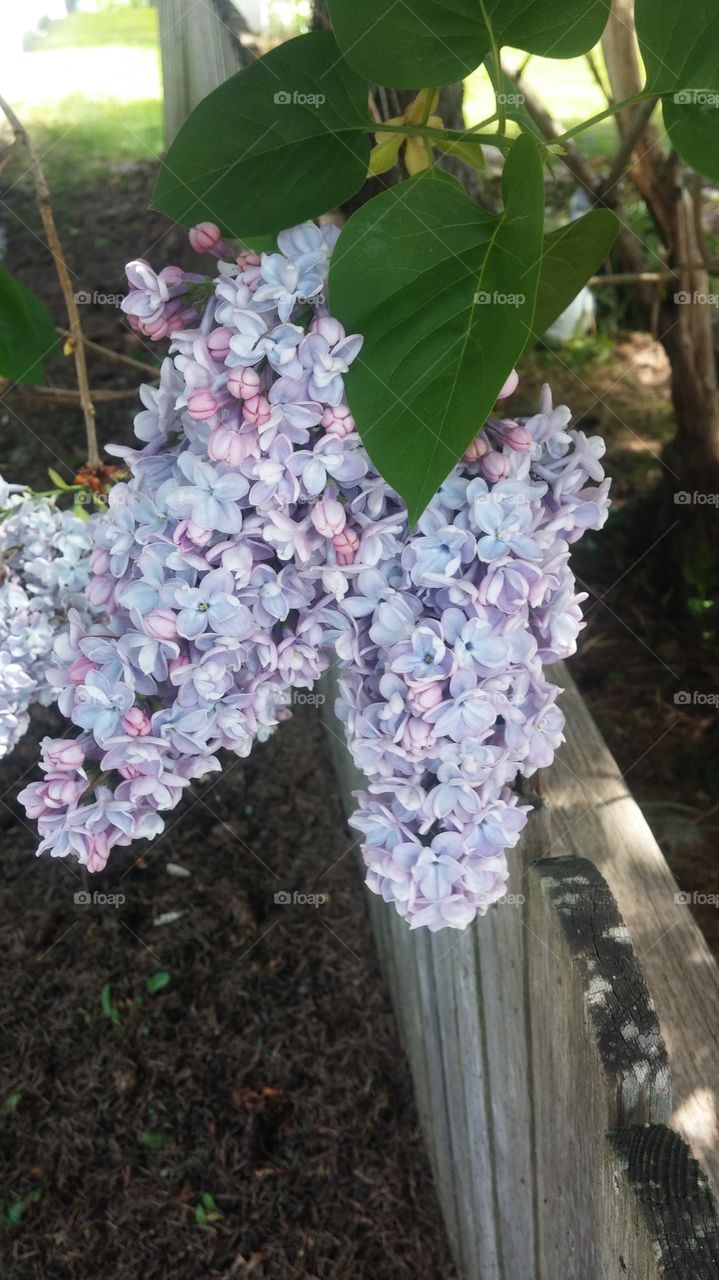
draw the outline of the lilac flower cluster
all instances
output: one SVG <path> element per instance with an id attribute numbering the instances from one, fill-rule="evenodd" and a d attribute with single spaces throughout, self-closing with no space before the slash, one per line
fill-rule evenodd
<path id="1" fill-rule="evenodd" d="M 409 535 L 404 505 L 371 466 L 345 400 L 343 377 L 363 344 L 330 315 L 324 300 L 335 228 L 308 224 L 280 234 L 277 253 L 232 255 L 216 228 L 204 223 L 190 233 L 193 247 L 219 258 L 214 280 L 132 263 L 126 309 L 146 333 L 172 337 L 159 388 L 144 388 L 135 427 L 141 449 L 112 449 L 129 467 L 132 478 L 113 487 L 106 516 L 95 523 L 89 600 L 106 618 L 89 626 L 77 615 L 56 647 L 60 709 L 79 730 L 78 736 L 42 744 L 44 779 L 22 793 L 28 814 L 39 821 L 40 851 L 73 856 L 94 871 L 103 867 L 113 847 L 157 836 L 190 781 L 218 767 L 222 747 L 243 756 L 290 713 L 294 690 L 310 688 L 333 657 L 342 670 L 338 707 L 355 760 L 370 781 L 353 821 L 363 834 L 369 884 L 415 927 L 463 927 L 504 892 L 507 848 L 516 843 L 528 813 L 512 789 L 515 779 L 547 763 L 561 738 L 562 718 L 541 665 L 572 652 L 582 619 L 569 565 L 569 543 L 605 519 L 607 504 L 600 443 L 568 429 L 569 411 L 553 408 L 547 391 L 538 414 L 525 423 L 491 420 Z"/>
<path id="2" fill-rule="evenodd" d="M 350 823 L 363 833 L 367 883 L 414 926 L 463 928 L 504 894 L 507 877 L 506 849 L 515 846 L 527 819 L 528 806 L 520 804 L 512 783 L 549 764 L 562 738 L 564 718 L 555 701 L 560 690 L 543 676 L 543 665 L 574 653 L 581 622 L 580 601 L 569 564 L 569 545 L 588 528 L 599 528 L 606 518 L 608 485 L 599 462 L 604 442 L 567 429 L 570 411 L 553 407 L 546 387 L 539 413 L 524 423 L 491 421 L 419 520 L 418 529 L 375 566 L 361 571 L 342 607 L 354 621 L 351 658 L 346 638 L 341 644 L 345 665 L 338 708 L 355 762 L 371 783 Z"/>
<path id="3" fill-rule="evenodd" d="M 54 641 L 65 625 L 68 608 L 79 610 L 86 621 L 90 617 L 83 595 L 90 576 L 91 533 L 87 522 L 69 511 L 61 511 L 48 498 L 38 497 L 22 486 L 7 484 L 0 476 L 0 759 L 10 752 L 29 727 L 28 709 L 33 702 L 50 703 L 56 695 L 46 679 Z"/>

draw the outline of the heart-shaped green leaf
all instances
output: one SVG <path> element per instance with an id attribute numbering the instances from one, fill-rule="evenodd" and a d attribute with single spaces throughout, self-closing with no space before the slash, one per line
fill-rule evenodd
<path id="1" fill-rule="evenodd" d="M 367 173 L 372 125 L 367 113 L 368 84 L 346 65 L 330 32 L 314 32 L 286 42 L 222 84 L 199 104 L 188 118 L 171 147 L 160 172 L 153 199 L 154 206 L 187 226 L 207 219 L 219 224 L 225 233 L 242 238 L 276 232 L 329 210 L 358 191 Z"/>
<path id="2" fill-rule="evenodd" d="M 410 0 L 362 0 L 328 0 L 336 40 L 350 65 L 369 79 L 396 87 L 413 88 L 441 86 L 464 78 L 481 63 L 494 46 L 509 45 L 543 56 L 559 58 L 574 57 L 587 51 L 599 40 L 609 14 L 610 0 Z"/>
<path id="3" fill-rule="evenodd" d="M 330 271 L 330 306 L 348 330 L 365 334 L 365 344 L 346 379 L 347 396 L 365 446 L 382 475 L 405 498 L 411 519 L 415 521 L 484 423 L 533 326 L 542 249 L 544 191 L 542 167 L 536 144 L 525 134 L 513 144 L 503 172 L 504 211 L 496 216 L 476 206 L 452 178 L 423 174 L 385 192 L 358 210 L 346 225 L 334 251 Z"/>
<path id="4" fill-rule="evenodd" d="M 21 282 L 0 268 L 0 376 L 31 385 L 42 385 L 44 381 L 44 361 L 58 351 L 58 339 L 51 316 L 39 298 Z"/>
<path id="5" fill-rule="evenodd" d="M 606 209 L 589 210 L 578 219 L 548 234 L 544 239 L 544 246 L 532 335 L 538 339 L 572 301 L 609 254 L 619 229 L 619 222 L 615 214 Z"/>

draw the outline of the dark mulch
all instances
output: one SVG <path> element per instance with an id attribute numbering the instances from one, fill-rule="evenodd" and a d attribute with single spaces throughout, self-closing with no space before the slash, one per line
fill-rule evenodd
<path id="1" fill-rule="evenodd" d="M 230 760 L 224 774 L 198 786 L 150 853 L 145 845 L 88 885 L 91 892 L 125 895 L 121 906 L 75 902 L 85 883 L 67 864 L 33 859 L 34 836 L 18 819 L 12 784 L 35 763 L 38 732 L 48 732 L 48 712 L 0 772 L 3 875 L 0 945 L 3 950 L 0 1218 L 4 1221 L 2 1280 L 208 1280 L 252 1276 L 254 1280 L 439 1278 L 454 1274 L 414 1109 L 410 1076 L 375 960 L 360 878 L 334 786 L 324 733 L 312 708 L 305 708 L 247 763 Z M 154 166 L 141 165 L 110 175 L 103 189 L 56 207 L 77 289 L 104 297 L 124 291 L 123 265 L 130 257 L 147 256 L 157 266 L 183 259 L 185 234 L 148 209 Z M 16 400 L 0 408 L 0 473 L 45 488 L 50 465 L 68 478 L 84 459 L 80 413 Z M 34 236 L 36 217 L 23 182 L 0 205 L 0 220 L 10 233 L 7 266 L 40 294 L 62 322 L 62 303 L 48 257 Z M 85 332 L 94 340 L 151 363 L 157 353 L 130 333 L 115 305 L 98 300 L 81 306 Z M 135 395 L 97 415 L 100 441 L 130 440 Z M 141 374 L 91 353 L 91 381 L 95 388 L 136 388 Z M 73 386 L 72 361 L 59 357 L 47 369 L 53 385 Z M 281 891 L 326 895 L 321 906 L 274 903 Z M 149 994 L 146 979 L 167 972 L 170 984 Z M 167 862 L 186 868 L 190 876 L 171 875 Z"/>
<path id="2" fill-rule="evenodd" d="M 35 758 L 30 736 L 2 770 L 3 888 L 4 909 L 0 936 L 5 968 L 1 1034 L 2 1090 L 0 1109 L 5 1276 L 18 1280 L 161 1280 L 348 1278 L 448 1277 L 454 1275 L 417 1122 L 409 1073 L 374 957 L 360 879 L 332 780 L 326 737 L 312 708 L 304 708 L 247 762 L 236 761 L 198 786 L 150 852 L 138 848 L 88 885 L 90 892 L 125 895 L 122 904 L 82 904 L 83 880 L 69 865 L 32 857 L 33 836 L 14 816 L 13 785 Z M 326 896 L 322 905 L 277 903 L 276 893 Z M 151 995 L 147 979 L 169 973 L 169 984 Z M 172 875 L 167 863 L 182 866 L 190 875 Z"/>

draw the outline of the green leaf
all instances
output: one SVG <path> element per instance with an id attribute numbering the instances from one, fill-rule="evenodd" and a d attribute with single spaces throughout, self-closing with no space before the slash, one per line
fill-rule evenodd
<path id="1" fill-rule="evenodd" d="M 277 242 L 275 233 L 274 234 L 262 235 L 244 237 L 243 244 L 246 248 L 252 250 L 258 254 L 277 252 Z"/>
<path id="2" fill-rule="evenodd" d="M 139 1135 L 139 1140 L 142 1145 L 150 1149 L 157 1150 L 161 1149 L 169 1144 L 170 1140 L 169 1135 L 148 1131 L 142 1131 Z"/>
<path id="3" fill-rule="evenodd" d="M 302 35 L 279 46 L 222 84 L 199 104 L 182 127 L 162 166 L 153 198 L 154 206 L 187 226 L 209 218 L 220 225 L 225 233 L 244 239 L 275 232 L 322 213 L 354 195 L 365 179 L 369 156 L 371 123 L 367 109 L 368 85 L 344 63 L 330 31 Z"/>
<path id="4" fill-rule="evenodd" d="M 434 138 L 431 144 L 445 154 L 453 156 L 473 168 L 480 171 L 485 168 L 485 157 L 481 146 L 474 145 L 459 141 L 450 141 L 444 142 Z"/>
<path id="5" fill-rule="evenodd" d="M 110 984 L 106 983 L 101 990 L 101 1004 L 103 1012 L 117 1025 L 120 1025 L 121 1021 L 118 1009 L 112 1002 L 111 989 Z"/>
<path id="6" fill-rule="evenodd" d="M 673 98 L 665 98 L 662 105 L 664 122 L 670 139 L 673 145 L 687 163 L 710 180 L 719 182 L 719 90 L 711 93 L 694 93 L 692 102 L 688 104 L 677 100 L 686 96 L 678 92 Z"/>
<path id="7" fill-rule="evenodd" d="M 171 980 L 171 976 L 169 972 L 165 971 L 158 971 L 149 977 L 146 981 L 146 988 L 149 994 L 153 994 L 167 987 Z"/>
<path id="8" fill-rule="evenodd" d="M 578 219 L 548 234 L 545 238 L 533 330 L 533 338 L 541 338 L 546 330 L 571 302 L 609 254 L 619 229 L 619 222 L 615 214 L 604 208 L 589 211 Z"/>
<path id="9" fill-rule="evenodd" d="M 714 0 L 639 0 L 635 0 L 635 21 L 637 36 L 646 71 L 648 91 L 660 94 L 719 87 L 719 8 Z"/>
<path id="10" fill-rule="evenodd" d="M 0 268 L 0 376 L 31 385 L 44 385 L 44 361 L 58 351 L 59 343 L 52 319 L 44 305 L 30 289 Z"/>
<path id="11" fill-rule="evenodd" d="M 662 95 L 664 123 L 672 143 L 687 162 L 711 180 L 719 181 L 719 8 L 714 0 L 684 0 L 680 5 L 674 0 L 636 0 L 635 13 L 637 35 L 646 70 L 648 91 Z"/>
<path id="12" fill-rule="evenodd" d="M 366 340 L 346 379 L 347 396 L 365 446 L 382 475 L 406 499 L 411 521 L 416 519 L 484 423 L 533 326 L 542 249 L 544 190 L 541 160 L 535 143 L 525 134 L 512 145 L 503 174 L 504 211 L 496 216 L 476 206 L 452 178 L 420 175 L 374 198 L 352 216 L 338 241 L 330 267 L 330 306 L 349 332 L 362 332 Z"/>
<path id="13" fill-rule="evenodd" d="M 569 58 L 587 52 L 599 40 L 609 14 L 610 0 L 496 0 L 380 0 L 328 0 L 336 40 L 350 65 L 371 81 L 403 88 L 435 87 L 461 80 L 477 67 L 496 44 L 511 46 L 548 57 Z"/>
<path id="14" fill-rule="evenodd" d="M 6 1098 L 4 1104 L 4 1109 L 7 1111 L 12 1111 L 16 1110 L 20 1103 L 23 1096 L 21 1092 L 15 1092 L 9 1094 Z"/>

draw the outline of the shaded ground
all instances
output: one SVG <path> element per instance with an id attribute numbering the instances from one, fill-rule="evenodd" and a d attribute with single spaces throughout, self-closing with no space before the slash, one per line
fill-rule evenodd
<path id="1" fill-rule="evenodd" d="M 374 958 L 359 880 L 338 802 L 326 785 L 330 767 L 325 736 L 314 711 L 304 707 L 265 747 L 200 786 L 153 851 L 90 880 L 92 893 L 125 896 L 121 904 L 82 902 L 83 878 L 64 864 L 32 858 L 33 836 L 17 823 L 10 793 L 2 801 L 4 908 L 0 939 L 7 974 L 2 1007 L 2 1216 L 5 1226 L 3 1280 L 127 1280 L 210 1280 L 250 1276 L 256 1280 L 450 1278 L 453 1273 L 417 1123 L 409 1076 Z M 34 762 L 30 737 L 2 772 L 1 790 Z M 276 902 L 277 894 L 324 895 L 322 904 Z"/>
<path id="2" fill-rule="evenodd" d="M 126 898 L 121 904 L 75 902 L 83 879 L 65 864 L 32 858 L 34 835 L 20 824 L 11 784 L 35 764 L 37 734 L 49 731 L 48 712 L 0 772 L 3 880 L 0 936 L 6 975 L 0 1010 L 1 1280 L 166 1280 L 210 1280 L 250 1276 L 255 1280 L 393 1280 L 454 1275 L 417 1123 L 409 1075 L 375 963 L 360 881 L 339 805 L 327 781 L 331 768 L 317 715 L 307 707 L 249 762 L 231 761 L 221 780 L 209 777 L 151 853 L 91 880 L 91 891 Z M 152 169 L 135 166 L 115 174 L 82 204 L 58 201 L 58 216 L 78 290 L 107 296 L 124 291 L 122 263 L 143 254 L 159 265 L 182 256 L 184 235 L 147 210 Z M 69 477 L 83 460 L 81 419 L 75 411 L 16 401 L 0 410 L 0 472 L 45 487 L 49 465 Z M 20 187 L 0 206 L 9 239 L 7 266 L 40 293 L 60 319 L 62 306 L 46 255 L 35 238 L 36 216 Z M 129 333 L 115 306 L 97 301 L 82 307 L 88 337 L 145 360 L 155 356 Z M 100 409 L 99 438 L 130 441 L 135 393 L 124 403 Z M 138 372 L 90 355 L 92 386 L 136 389 Z M 53 385 L 73 386 L 71 362 L 58 358 L 48 368 Z M 326 895 L 323 905 L 275 903 L 280 892 Z M 169 973 L 169 982 L 151 994 L 146 981 Z M 168 862 L 190 874 L 172 874 Z M 8 199 L 22 223 L 8 214 Z"/>

